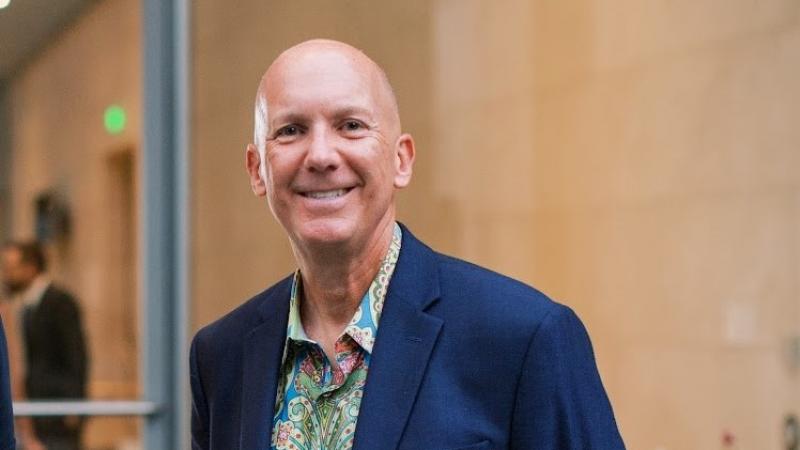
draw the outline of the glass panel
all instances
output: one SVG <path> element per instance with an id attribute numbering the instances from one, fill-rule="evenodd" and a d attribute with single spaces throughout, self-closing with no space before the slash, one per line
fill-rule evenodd
<path id="1" fill-rule="evenodd" d="M 2 250 L 4 287 L 0 309 L 8 333 L 15 399 L 38 400 L 87 399 L 137 399 L 142 392 L 139 374 L 139 302 L 138 238 L 141 127 L 139 118 L 142 112 L 141 7 L 139 0 L 11 1 L 8 7 L 0 11 L 0 29 L 17 31 L 4 38 L 4 44 L 21 51 L 0 76 L 4 97 L 0 128 L 10 130 L 7 139 L 1 141 L 0 206 L 2 237 L 16 243 Z M 139 447 L 140 420 L 128 418 L 58 418 L 18 420 L 18 429 L 23 443 L 35 438 L 45 444 L 80 439 L 83 444 L 63 448 L 126 449 Z M 42 249 L 46 267 L 38 263 L 32 241 Z"/>
<path id="2" fill-rule="evenodd" d="M 84 440 L 84 445 L 87 450 L 100 450 L 104 449 L 125 450 L 142 450 L 141 433 L 144 423 L 144 419 L 140 418 L 114 417 L 93 417 L 87 419 L 86 428 L 86 437 Z"/>

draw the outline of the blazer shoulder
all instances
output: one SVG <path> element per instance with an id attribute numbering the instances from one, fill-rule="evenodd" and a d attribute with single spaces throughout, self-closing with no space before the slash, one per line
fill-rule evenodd
<path id="1" fill-rule="evenodd" d="M 36 309 L 38 314 L 55 317 L 63 316 L 76 317 L 80 318 L 81 314 L 81 309 L 78 301 L 70 292 L 58 286 L 51 284 L 43 293 Z"/>
<path id="2" fill-rule="evenodd" d="M 52 301 L 73 305 L 77 305 L 77 300 L 73 294 L 67 290 L 57 285 L 51 283 L 45 290 L 42 295 L 41 302 Z"/>
<path id="3" fill-rule="evenodd" d="M 257 294 L 220 318 L 201 328 L 195 335 L 194 340 L 198 342 L 204 341 L 224 342 L 232 340 L 239 341 L 254 327 L 262 321 L 262 307 L 269 302 L 275 302 L 288 301 L 288 294 L 291 286 L 292 276 L 288 276 L 265 290 Z"/>
<path id="4" fill-rule="evenodd" d="M 516 325 L 529 329 L 536 328 L 548 315 L 561 313 L 569 308 L 556 302 L 539 290 L 523 282 L 469 262 L 443 254 L 437 254 L 442 298 L 446 303 L 452 303 L 454 308 L 470 309 L 478 313 L 472 315 L 480 320 L 505 324 L 504 326 Z"/>

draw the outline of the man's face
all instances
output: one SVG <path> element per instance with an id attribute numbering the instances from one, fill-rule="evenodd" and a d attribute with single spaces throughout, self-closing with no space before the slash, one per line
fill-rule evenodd
<path id="1" fill-rule="evenodd" d="M 22 261 L 22 254 L 16 249 L 12 248 L 2 249 L 2 267 L 3 285 L 7 292 L 11 294 L 15 294 L 24 290 L 28 287 L 35 276 L 35 270 L 33 266 Z"/>
<path id="2" fill-rule="evenodd" d="M 333 51 L 303 54 L 270 70 L 262 86 L 268 107 L 265 143 L 259 143 L 257 173 L 264 184 L 262 192 L 254 185 L 257 194 L 266 195 L 272 212 L 296 243 L 325 244 L 370 240 L 370 235 L 394 220 L 393 191 L 408 184 L 414 143 L 408 135 L 400 136 L 399 125 L 381 85 L 373 73 L 341 54 Z M 248 152 L 248 165 L 253 176 L 251 148 Z M 407 155 L 410 146 L 410 161 Z"/>

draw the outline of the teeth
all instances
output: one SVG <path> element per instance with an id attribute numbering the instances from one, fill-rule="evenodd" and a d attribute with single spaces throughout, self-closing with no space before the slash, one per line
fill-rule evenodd
<path id="1" fill-rule="evenodd" d="M 339 189 L 337 190 L 325 191 L 309 192 L 305 193 L 305 196 L 315 199 L 326 199 L 339 197 L 347 193 L 347 189 Z"/>

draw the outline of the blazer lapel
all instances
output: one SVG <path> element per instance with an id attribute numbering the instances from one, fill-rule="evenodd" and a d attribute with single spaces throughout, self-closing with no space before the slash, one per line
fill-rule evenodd
<path id="1" fill-rule="evenodd" d="M 243 353 L 243 369 L 241 409 L 240 449 L 264 449 L 269 448 L 278 380 L 286 334 L 291 279 L 266 300 L 260 308 L 262 323 L 254 328 L 246 337 Z"/>
<path id="2" fill-rule="evenodd" d="M 389 287 L 368 372 L 364 395 L 360 408 L 353 445 L 354 450 L 393 449 L 397 447 L 410 414 L 443 322 L 440 318 L 428 314 L 423 311 L 439 297 L 438 267 L 435 254 L 415 238 L 406 228 L 402 226 L 403 240 L 399 259 Z"/>

